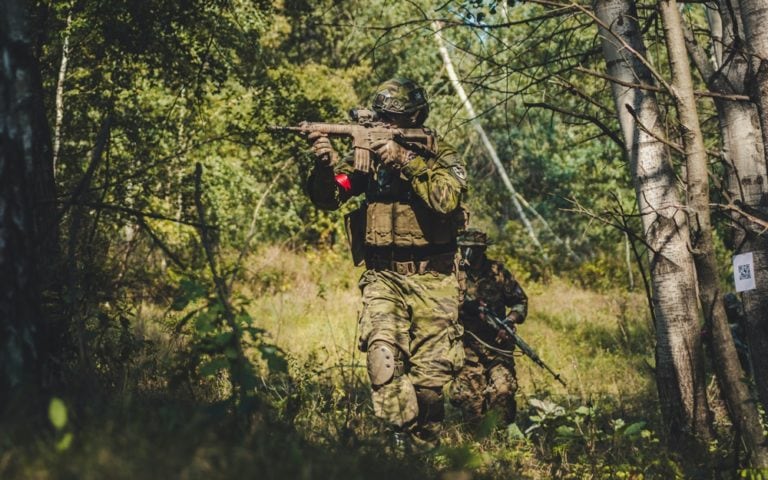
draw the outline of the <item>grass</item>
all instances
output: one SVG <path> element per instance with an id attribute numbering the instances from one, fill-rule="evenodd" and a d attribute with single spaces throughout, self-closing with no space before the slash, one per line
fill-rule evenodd
<path id="1" fill-rule="evenodd" d="M 569 385 L 565 388 L 526 358 L 517 359 L 519 419 L 516 426 L 502 426 L 491 417 L 475 428 L 463 424 L 459 412 L 449 408 L 441 449 L 426 455 L 405 455 L 390 448 L 371 410 L 363 358 L 356 345 L 360 269 L 352 267 L 345 254 L 334 252 L 293 253 L 273 246 L 252 255 L 236 290 L 257 325 L 269 331 L 269 340 L 287 352 L 289 375 L 266 375 L 259 386 L 262 404 L 245 419 L 231 413 L 231 407 L 216 396 L 217 383 L 191 379 L 177 387 L 168 377 L 174 358 L 184 347 L 173 335 L 165 309 L 147 306 L 132 321 L 138 337 L 152 340 L 128 369 L 144 369 L 128 376 L 137 382 L 90 398 L 81 388 L 59 393 L 71 411 L 71 421 L 60 431 L 53 429 L 44 414 L 47 405 L 15 401 L 24 414 L 9 410 L 2 412 L 3 428 L 0 434 L 0 478 L 68 479 L 129 478 L 234 478 L 242 476 L 273 479 L 496 478 L 669 478 L 698 476 L 695 466 L 670 456 L 659 439 L 660 424 L 651 366 L 653 362 L 652 334 L 644 298 L 639 294 L 620 291 L 596 293 L 556 280 L 548 284 L 523 285 L 530 297 L 530 314 L 518 332 Z M 56 447 L 66 432 L 74 434 L 69 448 Z M 34 418 L 33 422 L 21 425 L 17 418 Z M 148 357 L 159 363 L 147 371 Z"/>

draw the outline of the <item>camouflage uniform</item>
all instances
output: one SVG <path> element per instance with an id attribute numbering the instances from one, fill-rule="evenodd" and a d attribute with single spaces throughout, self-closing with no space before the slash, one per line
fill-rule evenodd
<path id="1" fill-rule="evenodd" d="M 461 201 L 466 188 L 465 168 L 456 152 L 448 145 L 440 145 L 438 155 L 429 159 L 409 151 L 407 162 L 394 169 L 380 161 L 367 174 L 355 169 L 353 157 L 331 165 L 316 165 L 308 180 L 308 193 L 314 204 L 323 209 L 334 210 L 350 198 L 359 195 L 366 196 L 363 205 L 346 218 L 353 251 L 360 249 L 366 268 L 359 282 L 363 304 L 359 320 L 359 349 L 367 353 L 374 413 L 399 431 L 433 433 L 444 414 L 442 388 L 461 367 L 463 361 L 462 328 L 458 322 L 459 293 L 456 272 L 456 234 L 465 221 Z"/>
<path id="2" fill-rule="evenodd" d="M 497 352 L 487 345 L 504 350 L 510 348 L 495 341 L 500 331 L 483 319 L 477 305 L 479 301 L 498 318 L 514 323 L 522 323 L 527 315 L 527 296 L 513 276 L 500 262 L 488 259 L 484 254 L 485 234 L 475 231 L 476 242 L 471 242 L 476 249 L 475 255 L 470 264 L 462 269 L 459 275 L 463 299 L 460 311 L 460 319 L 465 329 L 464 341 L 465 365 L 451 386 L 450 397 L 452 404 L 460 408 L 468 420 L 475 421 L 491 409 L 496 410 L 508 424 L 513 422 L 516 414 L 515 394 L 518 386 L 512 355 Z M 460 250 L 468 243 L 460 240 Z"/>

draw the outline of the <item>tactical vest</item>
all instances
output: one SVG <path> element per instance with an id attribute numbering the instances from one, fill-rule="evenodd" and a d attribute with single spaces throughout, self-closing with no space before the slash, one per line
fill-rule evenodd
<path id="1" fill-rule="evenodd" d="M 381 167 L 376 174 L 370 177 L 366 194 L 366 201 L 361 207 L 365 212 L 364 245 L 372 247 L 422 247 L 453 244 L 459 231 L 465 223 L 465 213 L 461 207 L 448 214 L 440 214 L 431 209 L 413 191 L 409 181 L 397 171 Z"/>

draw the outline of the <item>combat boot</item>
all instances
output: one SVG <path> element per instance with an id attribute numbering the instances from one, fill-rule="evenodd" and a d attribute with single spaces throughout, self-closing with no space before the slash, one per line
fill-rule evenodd
<path id="1" fill-rule="evenodd" d="M 413 453 L 418 454 L 428 453 L 438 448 L 440 444 L 440 434 L 442 426 L 440 422 L 428 422 L 415 426 L 411 431 L 410 437 L 411 439 Z"/>

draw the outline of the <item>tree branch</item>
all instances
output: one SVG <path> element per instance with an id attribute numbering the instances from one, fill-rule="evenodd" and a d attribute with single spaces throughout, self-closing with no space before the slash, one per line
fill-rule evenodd
<path id="1" fill-rule="evenodd" d="M 582 119 L 594 124 L 596 126 L 618 146 L 623 150 L 625 149 L 625 145 L 621 138 L 606 125 L 596 117 L 582 113 L 574 112 L 543 102 L 525 102 L 524 106 L 531 108 L 543 108 L 576 118 Z"/>

